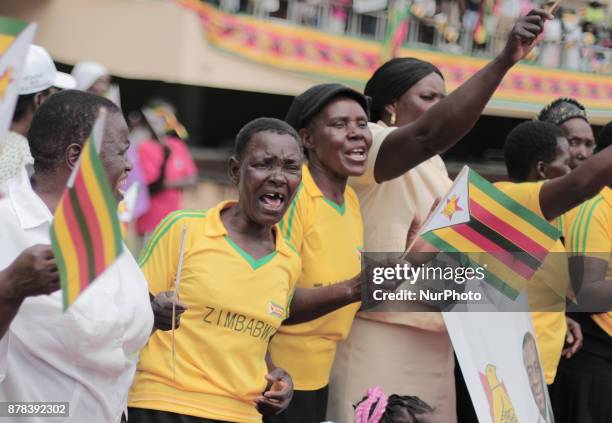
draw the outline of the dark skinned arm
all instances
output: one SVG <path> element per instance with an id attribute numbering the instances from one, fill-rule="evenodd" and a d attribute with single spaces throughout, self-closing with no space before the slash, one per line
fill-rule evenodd
<path id="1" fill-rule="evenodd" d="M 282 322 L 289 325 L 310 321 L 350 304 L 361 301 L 363 277 L 360 273 L 352 279 L 333 285 L 315 288 L 297 288 L 292 301 L 290 317 Z M 412 247 L 414 263 L 420 264 L 427 262 L 434 258 L 436 253 L 419 235 L 421 227 L 421 220 L 416 216 L 412 221 L 408 231 L 406 242 L 406 248 Z M 388 289 L 392 291 L 396 288 L 396 283 L 391 281 L 387 284 L 383 284 L 381 288 Z M 387 264 L 406 263 L 401 259 L 390 259 Z M 436 201 L 432 207 L 432 211 L 439 202 Z"/>
<path id="2" fill-rule="evenodd" d="M 266 363 L 268 370 L 266 377 L 267 384 L 263 393 L 255 399 L 256 409 L 263 415 L 274 415 L 278 414 L 287 408 L 292 398 L 294 389 L 291 377 L 286 371 L 274 365 L 269 352 L 266 352 Z"/>
<path id="3" fill-rule="evenodd" d="M 174 328 L 177 329 L 180 327 L 180 320 L 183 313 L 188 309 L 187 305 L 182 303 L 176 299 L 174 291 L 164 291 L 154 296 L 149 292 L 150 301 L 154 317 L 154 324 L 152 330 L 152 334 L 158 329 L 164 331 L 168 331 L 172 330 L 172 314 L 173 304 L 176 304 L 175 309 L 175 323 Z"/>
<path id="4" fill-rule="evenodd" d="M 290 317 L 282 322 L 287 325 L 306 322 L 317 318 L 350 304 L 357 302 L 361 300 L 361 274 L 352 279 L 328 286 L 313 288 L 296 288 L 295 294 L 291 303 L 290 313 Z"/>
<path id="5" fill-rule="evenodd" d="M 545 10 L 534 10 L 519 19 L 511 32 L 507 43 L 502 53 L 449 95 L 432 107 L 414 122 L 397 128 L 386 137 L 381 146 L 374 167 L 374 179 L 380 183 L 396 178 L 430 158 L 447 150 L 467 134 L 475 124 L 484 108 L 503 78 L 512 66 L 526 56 L 534 47 L 537 38 L 542 31 L 545 20 L 553 17 Z"/>
<path id="6" fill-rule="evenodd" d="M 0 272 L 0 339 L 4 336 L 17 313 L 24 299 L 30 296 L 47 295 L 58 290 L 60 286 L 59 275 L 51 248 L 47 245 L 35 245 L 26 249 L 5 269 Z"/>
<path id="7" fill-rule="evenodd" d="M 12 300 L 0 299 L 0 339 L 5 335 L 13 319 L 15 318 L 23 300 Z M 6 278 L 3 271 L 0 277 L 0 291 L 5 283 Z"/>
<path id="8" fill-rule="evenodd" d="M 583 311 L 606 312 L 610 310 L 612 303 L 612 281 L 605 279 L 608 266 L 608 261 L 602 258 L 590 256 L 574 256 L 569 258 L 570 275 L 573 288 L 576 293 L 577 301 Z"/>
<path id="9" fill-rule="evenodd" d="M 572 209 L 600 192 L 603 187 L 612 183 L 612 148 L 611 146 L 586 160 L 583 164 L 568 174 L 545 182 L 542 187 L 540 193 L 540 206 L 544 217 L 549 221 Z"/>
<path id="10" fill-rule="evenodd" d="M 583 335 L 580 324 L 566 315 L 567 330 L 564 348 L 561 355 L 567 359 L 569 359 L 579 351 L 583 344 Z"/>

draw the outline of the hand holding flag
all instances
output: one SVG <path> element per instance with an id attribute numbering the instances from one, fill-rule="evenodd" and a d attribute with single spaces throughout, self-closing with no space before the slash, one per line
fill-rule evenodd
<path id="1" fill-rule="evenodd" d="M 180 326 L 180 320 L 182 313 L 188 309 L 187 305 L 179 302 L 174 291 L 163 291 L 156 295 L 153 299 L 151 304 L 154 315 L 154 328 L 164 331 L 169 331 Z M 174 317 L 173 314 L 173 308 L 174 310 Z"/>
<path id="2" fill-rule="evenodd" d="M 508 40 L 504 49 L 500 56 L 511 66 L 523 59 L 528 55 L 535 46 L 539 37 L 543 32 L 545 21 L 553 19 L 553 16 L 547 11 L 540 9 L 533 9 L 525 16 L 520 17 L 515 24 L 509 36 Z"/>

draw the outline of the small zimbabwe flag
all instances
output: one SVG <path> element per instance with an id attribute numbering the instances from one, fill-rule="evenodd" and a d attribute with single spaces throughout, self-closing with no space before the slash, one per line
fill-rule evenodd
<path id="1" fill-rule="evenodd" d="M 469 167 L 465 166 L 455 180 L 448 193 L 438 205 L 421 230 L 422 237 L 441 251 L 447 253 L 457 253 L 471 265 L 484 267 L 485 281 L 493 286 L 509 298 L 515 299 L 538 269 L 561 235 L 559 231 L 545 220 L 508 196 L 483 178 Z"/>
<path id="2" fill-rule="evenodd" d="M 0 150 L 5 139 L 10 126 L 19 91 L 18 87 L 27 53 L 36 33 L 36 24 L 8 18 L 4 17 L 0 17 Z"/>
<path id="3" fill-rule="evenodd" d="M 405 0 L 399 0 L 388 7 L 387 28 L 386 35 L 381 47 L 380 60 L 383 63 L 393 58 L 397 57 L 402 46 L 405 41 L 408 34 L 408 18 L 411 9 L 409 3 Z"/>
<path id="4" fill-rule="evenodd" d="M 56 209 L 53 223 L 51 227 L 51 242 L 60 275 L 63 297 L 64 311 L 68 308 L 87 287 L 116 260 L 123 250 L 123 246 L 120 227 L 117 214 L 117 204 L 98 153 L 101 144 L 104 129 L 105 111 L 101 110 L 90 136 L 85 142 L 77 165 L 70 176 L 66 188 Z"/>
<path id="5" fill-rule="evenodd" d="M 269 314 L 270 314 L 279 318 L 283 319 L 284 317 L 285 311 L 284 307 L 271 301 L 269 303 Z"/>

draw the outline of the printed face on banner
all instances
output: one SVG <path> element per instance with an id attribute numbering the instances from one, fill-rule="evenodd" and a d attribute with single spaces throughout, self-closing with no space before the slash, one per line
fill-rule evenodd
<path id="1" fill-rule="evenodd" d="M 536 342 L 534 337 L 530 332 L 526 332 L 523 341 L 523 361 L 525 369 L 529 382 L 532 394 L 541 416 L 546 416 L 548 404 L 545 392 L 547 388 L 543 377 L 542 368 L 540 364 Z"/>
<path id="2" fill-rule="evenodd" d="M 450 312 L 443 315 L 450 336 L 477 415 L 480 423 L 506 423 L 529 422 L 554 423 L 536 340 L 529 313 L 472 312 L 462 313 Z"/>

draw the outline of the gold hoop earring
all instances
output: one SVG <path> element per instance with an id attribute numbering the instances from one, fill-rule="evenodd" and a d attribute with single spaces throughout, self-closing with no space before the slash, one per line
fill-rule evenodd
<path id="1" fill-rule="evenodd" d="M 397 118 L 396 120 L 396 112 L 394 112 L 396 111 L 392 112 L 390 119 L 390 124 L 391 126 L 395 126 Z"/>

